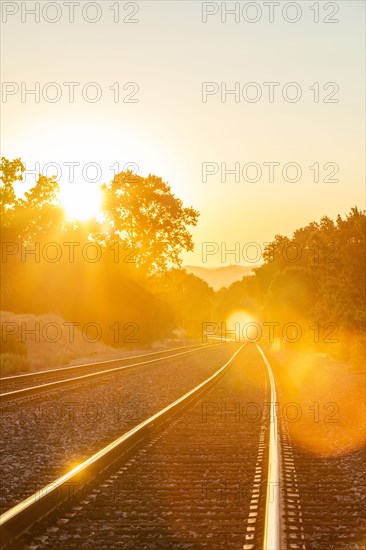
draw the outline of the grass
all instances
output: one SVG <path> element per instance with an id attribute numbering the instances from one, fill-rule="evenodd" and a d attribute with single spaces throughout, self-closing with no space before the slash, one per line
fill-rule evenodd
<path id="1" fill-rule="evenodd" d="M 61 317 L 51 314 L 40 315 L 26 314 L 16 314 L 4 311 L 0 312 L 1 332 L 1 375 L 19 372 L 41 370 L 68 364 L 84 358 L 92 360 L 98 358 L 114 356 L 121 351 L 104 344 L 100 341 L 95 343 L 87 341 L 79 328 L 75 326 L 73 338 L 66 323 Z"/>
<path id="2" fill-rule="evenodd" d="M 30 364 L 26 356 L 14 353 L 0 353 L 0 370 L 1 376 L 5 376 L 17 373 L 30 372 Z"/>

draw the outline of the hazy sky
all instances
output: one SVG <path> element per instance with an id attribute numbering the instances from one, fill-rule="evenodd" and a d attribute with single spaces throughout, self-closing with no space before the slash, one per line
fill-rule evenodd
<path id="1" fill-rule="evenodd" d="M 269 7 L 262 2 L 239 2 L 240 21 L 236 22 L 232 14 L 222 23 L 220 10 L 202 22 L 203 10 L 219 10 L 222 2 L 176 1 L 149 2 L 120 2 L 120 23 L 114 21 L 117 2 L 78 2 L 74 4 L 74 23 L 69 22 L 69 7 L 63 2 L 40 2 L 40 10 L 49 5 L 38 24 L 25 10 L 34 8 L 35 2 L 3 2 L 2 79 L 8 93 L 20 88 L 18 93 L 2 97 L 2 154 L 9 158 L 21 156 L 28 168 L 56 161 L 63 169 L 61 185 L 71 185 L 66 162 L 80 162 L 81 168 L 75 168 L 76 182 L 83 179 L 81 167 L 93 161 L 103 169 L 102 182 L 112 178 L 114 164 L 137 163 L 140 174 L 155 173 L 170 183 L 174 193 L 201 212 L 198 227 L 193 231 L 196 244 L 195 253 L 184 255 L 184 263 L 202 264 L 201 242 L 225 242 L 230 249 L 237 240 L 242 245 L 251 241 L 262 243 L 272 239 L 276 233 L 291 234 L 294 229 L 326 214 L 332 217 L 348 212 L 353 205 L 364 207 L 364 146 L 364 67 L 364 1 L 318 2 L 281 2 L 274 8 L 274 21 L 269 23 Z M 221 162 L 230 169 L 240 162 L 240 170 L 249 163 L 257 163 L 263 172 L 259 181 L 245 181 L 241 172 L 239 183 L 233 174 L 221 182 Z M 123 89 L 127 82 L 137 83 L 136 103 L 114 102 L 114 92 L 108 88 L 118 81 L 122 98 L 134 91 L 133 85 Z M 81 89 L 90 82 L 96 82 L 103 96 L 97 103 L 84 100 Z M 283 166 L 291 162 L 301 166 L 302 176 L 298 182 L 286 181 L 282 175 Z M 36 81 L 40 83 L 41 94 L 39 103 L 29 94 L 22 103 L 21 90 L 34 88 Z M 224 103 L 220 95 L 221 83 L 231 90 L 237 81 L 241 96 L 227 95 Z M 302 96 L 298 102 L 285 101 L 281 95 L 288 82 L 298 83 L 287 90 L 290 100 L 300 88 Z M 218 83 L 210 88 L 219 91 L 202 102 L 202 82 Z M 202 181 L 202 164 L 207 162 L 219 170 Z M 62 94 L 59 101 L 52 103 L 43 98 L 53 99 L 56 88 L 46 87 L 49 82 L 57 83 Z M 338 182 L 323 182 L 324 178 L 331 175 L 335 164 L 339 166 Z M 69 89 L 63 82 L 76 82 L 74 103 L 69 102 Z M 274 102 L 268 101 L 269 89 L 265 82 L 279 82 L 274 89 Z M 269 182 L 269 162 L 281 163 L 275 170 L 273 182 Z M 210 257 L 207 266 L 223 265 L 218 255 Z M 308 169 L 317 162 L 320 168 L 320 182 L 314 182 L 315 169 Z M 87 18 L 101 17 L 95 24 L 83 20 L 82 7 Z M 320 102 L 315 102 L 316 87 L 309 89 L 317 81 L 319 85 Z M 259 91 L 263 97 L 256 103 L 248 101 Z M 93 99 L 94 87 L 86 87 L 87 98 Z M 295 19 L 301 7 L 302 13 L 298 22 L 291 23 L 283 19 Z M 288 180 L 295 177 L 294 168 L 289 167 Z M 253 164 L 247 179 L 255 179 Z M 328 104 L 322 100 L 327 97 L 339 100 Z M 338 23 L 324 22 L 324 18 L 339 19 Z M 139 21 L 135 23 L 122 22 L 129 17 Z M 235 7 L 235 2 L 226 2 L 227 9 Z M 318 6 L 320 22 L 314 23 Z M 46 22 L 50 19 L 61 17 L 57 23 Z M 227 264 L 234 263 L 234 256 L 227 258 Z M 255 23 L 247 22 L 256 16 L 260 19 Z M 91 179 L 95 173 L 90 169 L 87 178 Z M 244 85 L 255 81 L 256 87 Z"/>

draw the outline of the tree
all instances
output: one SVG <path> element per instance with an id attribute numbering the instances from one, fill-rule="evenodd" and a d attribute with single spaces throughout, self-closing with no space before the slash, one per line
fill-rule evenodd
<path id="1" fill-rule="evenodd" d="M 277 235 L 274 241 L 267 246 L 263 265 L 255 269 L 256 277 L 265 282 L 267 290 L 263 296 L 263 301 L 268 311 L 280 304 L 283 311 L 287 308 L 291 312 L 295 310 L 323 323 L 335 322 L 350 329 L 362 330 L 365 323 L 365 226 L 366 218 L 365 213 L 354 207 L 344 220 L 340 215 L 335 221 L 325 216 L 318 222 L 313 222 L 295 231 L 291 239 Z M 295 255 L 295 261 L 290 253 Z M 300 252 L 296 258 L 296 251 Z"/>
<path id="2" fill-rule="evenodd" d="M 111 183 L 103 185 L 102 189 L 104 196 L 104 212 L 109 228 L 107 232 L 99 235 L 99 239 L 113 241 L 125 241 L 136 247 L 136 258 L 137 266 L 148 274 L 159 273 L 166 271 L 168 267 L 180 267 L 182 263 L 179 256 L 182 250 L 189 251 L 193 250 L 193 240 L 186 226 L 195 226 L 199 215 L 197 211 L 190 207 L 183 207 L 182 201 L 173 195 L 168 184 L 153 174 L 145 178 L 128 171 L 116 175 Z"/>
<path id="3" fill-rule="evenodd" d="M 29 244 L 36 238 L 48 237 L 51 230 L 55 230 L 61 227 L 63 220 L 62 210 L 58 200 L 59 185 L 54 176 L 50 178 L 40 174 L 35 185 L 24 194 L 24 198 L 18 198 L 13 184 L 22 180 L 25 167 L 19 158 L 11 161 L 2 156 L 0 167 L 1 174 L 0 179 L 0 205 L 2 238 L 22 241 Z"/>
<path id="4" fill-rule="evenodd" d="M 202 324 L 212 320 L 212 309 L 214 296 L 214 292 L 207 282 L 192 274 L 188 274 L 184 269 L 171 269 L 165 273 L 152 279 L 150 287 L 160 300 L 161 299 L 172 313 L 171 326 L 177 329 L 183 329 L 187 337 L 198 338 L 202 337 Z"/>
<path id="5" fill-rule="evenodd" d="M 120 174 L 104 187 L 105 209 L 105 220 L 101 222 L 95 219 L 87 222 L 66 222 L 58 199 L 59 185 L 55 177 L 50 178 L 40 175 L 35 185 L 21 196 L 15 185 L 21 184 L 25 168 L 20 159 L 9 161 L 3 157 L 1 164 L 1 184 L 0 188 L 2 241 L 2 307 L 10 311 L 26 313 L 56 313 L 66 320 L 82 324 L 97 322 L 102 329 L 103 340 L 112 345 L 146 345 L 158 338 L 169 337 L 174 326 L 173 304 L 159 295 L 149 274 L 164 273 L 169 264 L 180 264 L 179 252 L 193 249 L 193 242 L 187 226 L 196 224 L 198 215 L 192 208 L 184 208 L 181 201 L 172 195 L 170 187 L 155 175 L 134 180 L 130 172 Z M 101 245 L 97 260 L 90 260 L 81 252 L 87 244 Z M 43 250 L 51 244 L 58 254 L 51 261 Z M 76 244 L 75 251 L 70 253 L 67 245 Z M 194 298 L 197 302 L 203 294 L 199 290 Z M 110 244 L 115 240 L 121 255 Z M 134 250 L 134 243 L 138 243 L 137 254 Z M 120 245 L 128 244 L 127 249 Z M 201 315 L 206 316 L 206 309 Z"/>
<path id="6" fill-rule="evenodd" d="M 258 316 L 260 312 L 260 299 L 263 293 L 262 292 L 259 277 L 252 275 L 246 275 L 239 281 L 235 281 L 228 287 L 223 287 L 215 293 L 215 305 L 214 309 L 213 320 L 218 323 L 225 322 L 234 311 L 244 311 L 253 314 L 253 316 Z"/>
<path id="7" fill-rule="evenodd" d="M 1 175 L 0 178 L 1 183 L 0 186 L 0 205 L 1 223 L 2 229 L 9 228 L 14 220 L 15 214 L 15 208 L 18 202 L 16 198 L 14 187 L 14 182 L 22 180 L 22 175 L 25 169 L 24 165 L 19 158 L 11 161 L 2 156 L 0 166 Z"/>

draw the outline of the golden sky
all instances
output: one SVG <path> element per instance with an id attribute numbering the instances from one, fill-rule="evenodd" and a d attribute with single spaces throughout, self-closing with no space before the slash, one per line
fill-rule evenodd
<path id="1" fill-rule="evenodd" d="M 49 23 L 41 14 L 39 23 L 21 9 L 34 7 L 35 2 L 3 2 L 2 65 L 3 92 L 11 90 L 11 82 L 20 88 L 14 95 L 2 96 L 2 154 L 9 158 L 21 156 L 29 169 L 55 162 L 62 167 L 61 185 L 75 185 L 83 180 L 82 168 L 89 162 L 101 165 L 101 182 L 112 178 L 114 164 L 136 163 L 141 174 L 155 173 L 167 181 L 178 196 L 201 212 L 199 224 L 194 230 L 195 252 L 184 256 L 184 263 L 202 264 L 201 242 L 225 242 L 230 249 L 234 243 L 267 242 L 277 233 L 290 235 L 293 230 L 326 214 L 332 217 L 348 212 L 351 206 L 364 207 L 364 62 L 364 3 L 360 1 L 339 1 L 338 23 L 325 23 L 323 19 L 332 15 L 320 1 L 320 22 L 315 24 L 309 1 L 300 2 L 303 16 L 295 23 L 286 22 L 281 14 L 284 1 L 271 24 L 263 2 L 256 2 L 263 12 L 258 23 L 250 23 L 241 16 L 237 23 L 232 16 L 221 22 L 221 13 L 208 16 L 206 24 L 202 22 L 202 3 L 197 1 L 166 1 L 120 2 L 120 22 L 114 22 L 113 2 L 104 1 L 99 4 L 101 19 L 94 24 L 83 20 L 81 10 L 88 2 L 80 1 L 75 8 L 73 24 L 69 22 L 69 12 L 64 2 L 58 2 L 58 12 L 51 6 L 45 16 L 51 19 L 60 15 L 60 21 Z M 202 101 L 202 82 L 225 83 L 229 90 L 238 82 L 240 93 L 247 83 L 257 82 L 263 97 L 255 104 L 229 94 L 222 103 L 219 92 Z M 257 182 L 235 181 L 233 174 L 222 181 L 220 170 L 202 182 L 202 164 L 207 162 L 230 169 L 236 164 L 258 163 L 263 175 Z M 283 166 L 291 162 L 297 163 L 303 170 L 299 182 L 285 181 L 281 175 Z M 301 100 L 292 103 L 281 98 L 284 84 L 295 81 L 302 92 Z M 83 99 L 82 90 L 89 82 L 96 82 L 102 93 L 100 100 L 94 103 Z M 136 91 L 131 84 L 125 91 L 124 84 L 133 82 L 138 85 L 135 103 L 113 102 L 118 81 L 122 98 Z M 332 172 L 332 164 L 324 171 L 323 166 L 329 162 L 339 165 L 338 182 L 323 182 L 324 177 Z M 335 88 L 322 89 L 329 81 L 338 84 L 337 103 L 322 102 Z M 28 94 L 22 103 L 21 91 L 35 87 L 38 81 L 41 90 L 40 101 Z M 59 102 L 45 101 L 42 90 L 52 98 L 56 88 L 46 86 L 56 82 L 62 92 Z M 274 182 L 268 181 L 269 162 L 280 163 Z M 267 82 L 277 82 L 274 103 L 269 102 Z M 64 82 L 76 82 L 74 103 L 69 102 L 69 89 Z M 75 170 L 75 182 L 69 182 L 69 162 L 81 163 Z M 321 182 L 314 182 L 314 170 L 308 169 L 317 162 L 320 167 Z M 314 90 L 308 88 L 319 82 L 320 102 L 314 102 Z M 222 265 L 218 256 L 210 258 L 207 266 Z M 95 13 L 92 6 L 85 13 L 92 19 Z M 137 19 L 136 23 L 122 22 L 123 18 Z M 88 185 L 94 174 L 92 166 L 88 175 Z M 29 173 L 26 182 L 34 182 Z M 93 95 L 93 87 L 86 91 Z"/>

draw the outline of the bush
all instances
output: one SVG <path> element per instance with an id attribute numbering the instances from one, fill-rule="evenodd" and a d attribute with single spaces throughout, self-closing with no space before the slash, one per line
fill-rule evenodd
<path id="1" fill-rule="evenodd" d="M 19 355 L 26 355 L 26 344 L 20 340 L 13 334 L 7 334 L 3 326 L 1 328 L 1 353 L 7 353 Z"/>
<path id="2" fill-rule="evenodd" d="M 14 353 L 0 353 L 0 370 L 1 376 L 23 372 L 28 372 L 30 369 L 30 365 L 25 355 L 22 355 Z"/>

